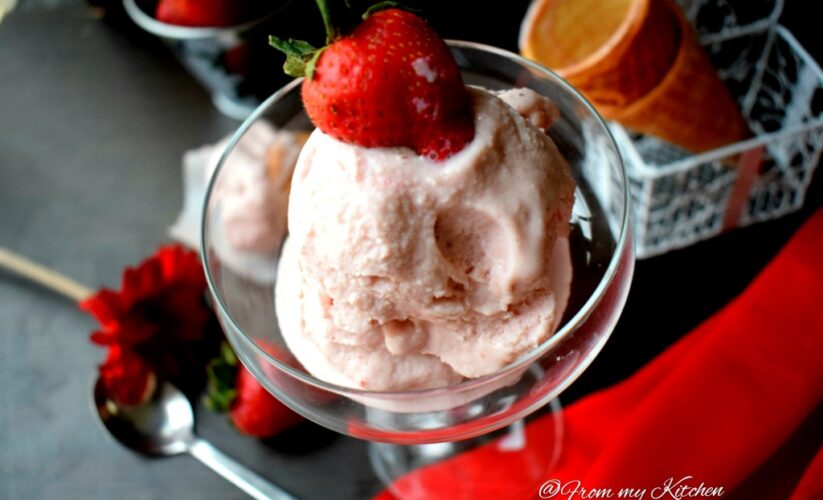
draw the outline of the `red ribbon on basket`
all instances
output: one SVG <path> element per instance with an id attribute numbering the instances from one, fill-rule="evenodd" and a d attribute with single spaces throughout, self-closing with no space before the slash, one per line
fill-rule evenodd
<path id="1" fill-rule="evenodd" d="M 766 147 L 761 145 L 750 149 L 741 154 L 737 167 L 736 178 L 727 201 L 726 206 L 723 223 L 723 229 L 728 230 L 737 227 L 740 223 L 740 218 L 743 211 L 748 205 L 751 193 L 752 186 L 762 167 Z"/>
<path id="2" fill-rule="evenodd" d="M 534 481 L 535 474 L 518 461 L 506 459 L 507 451 L 492 443 L 401 478 L 396 485 L 399 491 L 425 487 L 429 498 L 467 499 L 550 498 L 587 498 L 579 488 L 611 490 L 614 498 L 626 487 L 636 494 L 645 490 L 644 498 L 676 498 L 680 488 L 681 498 L 708 498 L 721 493 L 724 498 L 812 500 L 823 498 L 823 430 L 820 425 L 823 396 L 823 208 L 804 225 L 781 252 L 736 299 L 627 380 L 581 400 L 565 409 L 565 440 L 559 465 Z M 554 427 L 550 415 L 535 420 L 526 427 L 527 445 L 541 447 L 550 453 Z M 379 495 L 380 500 L 393 498 L 388 491 Z"/>

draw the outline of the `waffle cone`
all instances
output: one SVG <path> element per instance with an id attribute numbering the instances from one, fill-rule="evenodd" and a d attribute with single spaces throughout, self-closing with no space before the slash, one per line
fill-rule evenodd
<path id="1" fill-rule="evenodd" d="M 657 86 L 670 69 L 677 55 L 681 36 L 680 24 L 675 13 L 659 0 L 535 0 L 521 27 L 520 46 L 523 55 L 551 68 L 586 95 L 602 112 L 625 107 L 645 95 Z"/>
<path id="2" fill-rule="evenodd" d="M 676 59 L 671 68 L 658 85 L 647 94 L 624 108 L 602 111 L 607 118 L 613 119 L 635 131 L 656 136 L 694 152 L 702 152 L 742 140 L 750 136 L 750 131 L 734 99 L 718 76 L 710 60 L 696 39 L 687 20 L 677 6 L 667 3 L 678 19 L 681 27 L 681 39 Z"/>

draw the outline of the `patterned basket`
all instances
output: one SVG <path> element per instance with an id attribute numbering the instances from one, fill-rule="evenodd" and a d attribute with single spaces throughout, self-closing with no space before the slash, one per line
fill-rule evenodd
<path id="1" fill-rule="evenodd" d="M 788 31 L 777 22 L 783 7 L 783 0 L 679 0 L 680 5 L 694 25 L 720 76 L 737 99 L 754 135 L 751 139 L 697 155 L 650 136 L 632 134 L 617 124 L 612 124 L 612 130 L 623 154 L 629 174 L 636 217 L 637 256 L 641 258 L 656 255 L 718 235 L 725 230 L 779 217 L 800 208 L 823 147 L 823 71 Z"/>

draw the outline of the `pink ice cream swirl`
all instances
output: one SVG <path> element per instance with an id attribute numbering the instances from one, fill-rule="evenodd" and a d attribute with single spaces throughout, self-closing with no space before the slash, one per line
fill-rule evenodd
<path id="1" fill-rule="evenodd" d="M 329 382 L 368 390 L 393 391 L 442 387 L 495 372 L 541 344 L 554 332 L 567 300 L 571 277 L 567 237 L 575 186 L 567 164 L 548 135 L 521 115 L 540 118 L 542 127 L 553 111 L 545 98 L 524 98 L 519 88 L 515 104 L 531 103 L 528 109 L 516 109 L 505 102 L 506 92 L 497 96 L 481 89 L 469 88 L 475 107 L 475 140 L 445 162 L 435 163 L 404 148 L 364 148 L 340 142 L 316 130 L 302 150 L 293 178 L 288 213 L 289 236 L 283 251 L 276 290 L 277 313 L 285 340 L 309 372 Z"/>

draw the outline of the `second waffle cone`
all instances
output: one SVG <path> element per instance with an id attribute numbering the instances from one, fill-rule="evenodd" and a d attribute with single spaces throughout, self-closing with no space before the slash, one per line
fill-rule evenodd
<path id="1" fill-rule="evenodd" d="M 688 22 L 676 6 L 666 2 L 677 15 L 681 25 L 682 36 L 677 56 L 672 67 L 659 84 L 646 95 L 625 107 L 614 111 L 609 117 L 636 131 L 656 136 L 695 152 L 703 152 L 748 138 L 751 134 L 735 100 L 718 76 L 714 67 L 694 35 Z"/>
<path id="2" fill-rule="evenodd" d="M 735 102 L 697 41 L 688 22 L 678 7 L 668 0 L 535 0 L 522 26 L 520 40 L 522 54 L 554 70 L 587 96 L 604 117 L 615 120 L 636 131 L 654 135 L 695 152 L 711 149 L 748 137 L 749 132 Z"/>
<path id="3" fill-rule="evenodd" d="M 524 22 L 520 41 L 522 54 L 553 69 L 597 104 L 601 113 L 608 115 L 608 110 L 628 105 L 647 93 L 661 81 L 674 62 L 680 42 L 680 28 L 677 18 L 666 6 L 655 0 L 536 0 Z"/>

